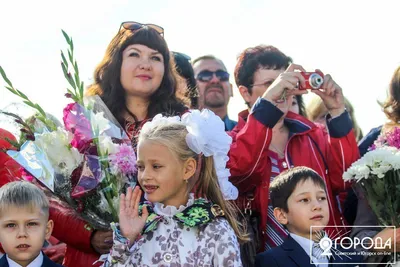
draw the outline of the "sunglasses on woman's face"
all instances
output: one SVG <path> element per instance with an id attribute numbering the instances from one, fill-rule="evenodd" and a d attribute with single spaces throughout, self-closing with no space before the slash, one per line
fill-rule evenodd
<path id="1" fill-rule="evenodd" d="M 214 73 L 218 79 L 222 82 L 228 81 L 229 79 L 229 73 L 226 73 L 228 72 L 222 70 L 218 70 L 215 72 L 214 72 L 207 70 L 203 70 L 197 75 L 196 79 L 202 82 L 208 82 L 212 80 Z"/>
<path id="2" fill-rule="evenodd" d="M 140 29 L 146 26 L 151 28 L 155 30 L 162 36 L 164 36 L 164 29 L 161 27 L 157 25 L 153 24 L 144 24 L 136 22 L 130 21 L 126 21 L 128 22 L 122 22 L 120 27 L 119 30 L 119 31 L 123 28 L 127 30 L 135 31 Z"/>

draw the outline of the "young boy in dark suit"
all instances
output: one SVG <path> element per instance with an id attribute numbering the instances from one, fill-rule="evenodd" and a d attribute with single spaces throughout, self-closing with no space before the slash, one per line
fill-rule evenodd
<path id="1" fill-rule="evenodd" d="M 325 185 L 323 180 L 316 172 L 309 168 L 305 167 L 296 167 L 283 173 L 276 177 L 270 187 L 270 197 L 274 211 L 274 215 L 279 222 L 286 227 L 290 234 L 283 244 L 256 256 L 256 266 L 281 267 L 290 267 L 294 266 L 309 267 L 315 266 L 322 267 L 332 266 L 329 264 L 334 262 L 333 266 L 360 266 L 356 263 L 362 262 L 364 256 L 354 255 L 348 256 L 338 255 L 337 250 L 333 248 L 331 241 L 326 235 L 324 230 L 328 223 L 329 219 L 329 209 Z"/>
<path id="2" fill-rule="evenodd" d="M 38 187 L 31 183 L 22 181 L 17 181 L 6 184 L 0 188 L 0 242 L 6 254 L 0 260 L 0 267 L 61 267 L 61 265 L 54 263 L 45 255 L 41 251 L 41 250 L 46 239 L 50 238 L 53 227 L 53 221 L 49 219 L 49 202 L 45 194 Z"/>

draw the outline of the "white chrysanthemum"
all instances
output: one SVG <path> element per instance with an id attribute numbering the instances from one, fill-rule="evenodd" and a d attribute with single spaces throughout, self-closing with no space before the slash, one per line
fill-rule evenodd
<path id="1" fill-rule="evenodd" d="M 368 152 L 360 159 L 353 163 L 349 169 L 343 174 L 343 178 L 345 181 L 349 181 L 353 180 L 358 181 L 362 179 L 367 179 L 371 177 L 371 176 L 375 176 L 379 178 L 383 178 L 388 171 L 392 170 L 396 170 L 400 169 L 400 153 L 397 148 L 394 147 L 384 146 Z"/>

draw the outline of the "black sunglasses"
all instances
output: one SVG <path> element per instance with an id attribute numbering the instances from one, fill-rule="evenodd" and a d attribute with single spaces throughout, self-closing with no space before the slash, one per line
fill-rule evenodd
<path id="1" fill-rule="evenodd" d="M 136 22 L 130 21 L 125 21 L 127 22 L 122 22 L 120 26 L 119 31 L 123 28 L 127 30 L 134 31 L 138 30 L 146 26 L 151 28 L 155 30 L 162 36 L 164 36 L 164 29 L 160 26 L 153 24 L 144 24 Z"/>
<path id="2" fill-rule="evenodd" d="M 202 82 L 208 82 L 212 80 L 214 73 L 218 79 L 222 82 L 228 81 L 229 79 L 229 73 L 225 71 L 221 70 L 218 70 L 214 72 L 207 70 L 203 70 L 197 75 L 196 79 Z"/>

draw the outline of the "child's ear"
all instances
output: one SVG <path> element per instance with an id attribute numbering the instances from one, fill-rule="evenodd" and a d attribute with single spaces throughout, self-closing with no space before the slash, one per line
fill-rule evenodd
<path id="1" fill-rule="evenodd" d="M 184 180 L 188 180 L 189 179 L 195 174 L 197 165 L 196 160 L 194 158 L 190 158 L 185 162 L 184 167 L 184 174 L 183 176 Z"/>
<path id="2" fill-rule="evenodd" d="M 249 90 L 246 86 L 240 85 L 238 89 L 242 97 L 245 101 L 247 103 L 251 102 L 251 93 L 250 95 Z"/>
<path id="3" fill-rule="evenodd" d="M 52 220 L 48 220 L 46 227 L 45 238 L 47 241 L 51 236 L 53 230 L 54 224 L 54 222 Z"/>
<path id="4" fill-rule="evenodd" d="M 282 224 L 282 225 L 286 225 L 288 223 L 287 214 L 283 209 L 279 208 L 275 208 L 273 212 L 274 212 L 274 215 L 278 222 Z"/>

